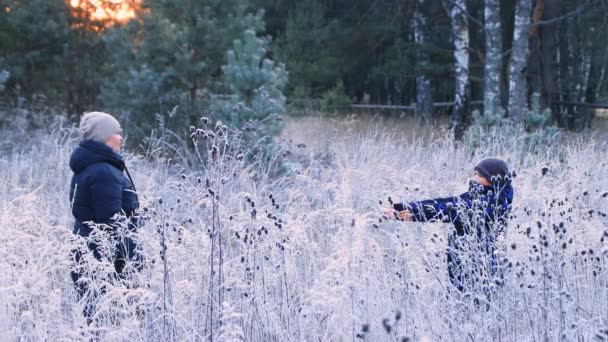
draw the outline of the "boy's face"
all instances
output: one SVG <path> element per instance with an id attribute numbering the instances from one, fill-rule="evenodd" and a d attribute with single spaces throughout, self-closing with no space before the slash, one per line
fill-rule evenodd
<path id="1" fill-rule="evenodd" d="M 475 171 L 475 180 L 480 184 L 486 186 L 491 186 L 491 182 L 489 181 L 484 177 L 480 175 L 478 171 Z"/>

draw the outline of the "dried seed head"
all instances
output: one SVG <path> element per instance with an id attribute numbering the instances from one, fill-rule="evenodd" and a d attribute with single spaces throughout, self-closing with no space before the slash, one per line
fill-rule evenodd
<path id="1" fill-rule="evenodd" d="M 541 168 L 541 172 L 542 176 L 544 176 L 548 173 L 549 169 L 549 168 L 545 166 Z"/>
<path id="2" fill-rule="evenodd" d="M 388 318 L 384 318 L 382 321 L 383 326 L 387 333 L 391 333 L 392 328 L 389 323 L 389 319 Z"/>

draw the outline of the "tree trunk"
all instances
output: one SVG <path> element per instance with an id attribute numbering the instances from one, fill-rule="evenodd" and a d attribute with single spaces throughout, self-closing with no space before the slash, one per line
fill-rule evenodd
<path id="1" fill-rule="evenodd" d="M 559 72 L 559 65 L 557 62 L 559 58 L 559 20 L 551 21 L 560 16 L 562 4 L 561 0 L 544 0 L 544 7 L 542 15 L 542 20 L 551 22 L 539 26 L 541 68 L 542 78 L 542 89 L 541 94 L 545 107 L 549 107 L 553 112 L 554 117 L 561 119 L 559 113 L 559 106 L 555 104 L 559 101 L 560 92 L 558 88 Z"/>
<path id="2" fill-rule="evenodd" d="M 601 66 L 598 68 L 600 69 L 597 82 L 595 86 L 594 93 L 594 101 L 597 101 L 600 97 L 605 77 L 606 69 L 606 65 L 608 61 L 608 46 L 604 51 L 604 53 Z"/>
<path id="3" fill-rule="evenodd" d="M 592 47 L 589 45 L 584 54 L 584 59 L 582 69 L 582 73 L 583 79 L 581 87 L 581 90 L 579 94 L 581 103 L 585 103 L 589 102 L 589 82 L 591 73 L 592 61 Z M 580 114 L 578 120 L 576 120 L 575 127 L 577 129 L 583 129 L 591 126 L 592 116 L 594 111 L 588 108 L 579 108 Z"/>
<path id="4" fill-rule="evenodd" d="M 499 0 L 485 0 L 484 12 L 485 40 L 484 85 L 484 115 L 493 114 L 494 111 L 502 109 L 501 102 L 501 87 L 502 65 L 502 42 L 500 16 L 500 4 Z"/>
<path id="5" fill-rule="evenodd" d="M 198 117 L 197 98 L 197 87 L 195 86 L 191 86 L 189 94 L 189 100 L 190 104 L 189 113 L 189 124 L 196 127 L 198 123 Z"/>
<path id="6" fill-rule="evenodd" d="M 566 87 L 567 91 L 566 98 L 567 102 L 574 102 L 578 101 L 579 97 L 577 93 L 580 87 L 580 81 L 579 76 L 580 69 L 579 60 L 580 56 L 577 52 L 577 48 L 575 45 L 576 40 L 574 32 L 575 28 L 574 18 L 570 16 L 567 20 L 566 37 L 567 49 L 568 53 L 567 60 L 567 83 Z"/>
<path id="7" fill-rule="evenodd" d="M 527 98 L 528 88 L 526 76 L 528 53 L 529 55 L 529 38 L 528 33 L 531 22 L 532 0 L 518 0 L 516 5 L 514 22 L 513 39 L 509 69 L 509 89 L 508 112 L 514 122 L 519 123 L 523 121 L 523 113 L 528 107 Z"/>
<path id="8" fill-rule="evenodd" d="M 577 36 L 576 31 L 578 25 L 576 17 L 569 17 L 567 20 L 567 49 L 568 53 L 567 70 L 567 88 L 568 92 L 566 96 L 567 102 L 576 103 L 583 103 L 587 102 L 588 84 L 591 67 L 592 47 L 590 44 L 580 43 L 581 37 Z M 580 128 L 584 125 L 586 110 L 575 105 L 569 105 L 565 115 L 562 120 L 568 129 L 576 129 Z"/>
<path id="9" fill-rule="evenodd" d="M 414 34 L 414 39 L 417 46 L 417 52 L 416 56 L 418 61 L 418 65 L 427 63 L 428 57 L 424 50 L 424 45 L 427 41 L 426 30 L 426 19 L 422 9 L 427 1 L 423 0 L 416 0 L 415 10 L 412 22 L 412 27 Z M 421 114 L 427 124 L 432 122 L 432 98 L 430 86 L 430 80 L 426 77 L 422 71 L 418 70 L 416 78 L 416 105 L 417 113 Z"/>
<path id="10" fill-rule="evenodd" d="M 467 124 L 467 109 L 468 99 L 470 92 L 469 65 L 469 33 L 468 20 L 466 14 L 466 2 L 463 0 L 444 0 L 443 5 L 450 18 L 451 24 L 451 33 L 454 46 L 454 58 L 455 88 L 454 103 L 451 114 L 451 123 L 456 139 L 461 139 Z"/>

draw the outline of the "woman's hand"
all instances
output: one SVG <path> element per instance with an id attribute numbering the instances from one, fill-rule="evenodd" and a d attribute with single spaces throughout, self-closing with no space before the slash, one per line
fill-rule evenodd
<path id="1" fill-rule="evenodd" d="M 385 217 L 389 220 L 411 221 L 413 221 L 412 215 L 409 211 L 409 210 L 398 211 L 398 212 L 393 209 L 388 209 L 384 211 L 384 213 Z"/>

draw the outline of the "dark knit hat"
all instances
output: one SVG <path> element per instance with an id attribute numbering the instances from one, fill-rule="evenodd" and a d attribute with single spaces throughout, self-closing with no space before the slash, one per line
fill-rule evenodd
<path id="1" fill-rule="evenodd" d="M 493 176 L 499 176 L 503 177 L 507 176 L 509 172 L 507 165 L 503 160 L 496 158 L 487 158 L 482 160 L 475 166 L 474 170 L 478 171 L 480 175 L 487 179 L 488 181 L 492 181 Z"/>

